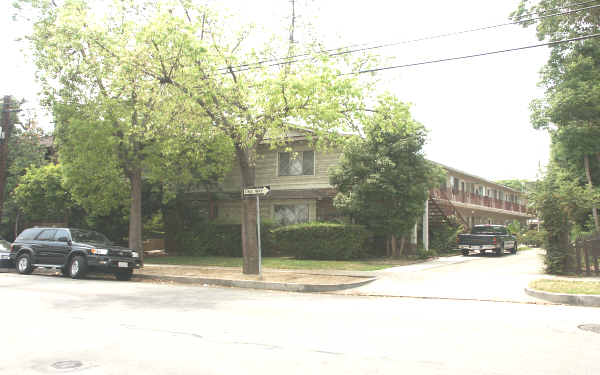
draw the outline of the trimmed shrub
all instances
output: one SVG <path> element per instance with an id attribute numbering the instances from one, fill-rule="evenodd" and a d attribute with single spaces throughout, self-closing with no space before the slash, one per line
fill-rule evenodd
<path id="1" fill-rule="evenodd" d="M 277 228 L 272 231 L 273 235 L 278 247 L 282 253 L 293 256 L 298 259 L 343 260 L 362 257 L 364 254 L 365 243 L 372 234 L 363 227 L 365 226 L 357 225 L 330 223 L 307 223 L 293 225 Z"/>
<path id="2" fill-rule="evenodd" d="M 203 221 L 190 230 L 180 231 L 177 235 L 177 243 L 178 253 L 184 255 L 195 255 L 199 256 L 208 255 L 217 256 L 242 257 L 241 224 L 227 224 L 215 222 L 209 222 Z M 263 256 L 271 256 L 279 254 L 275 248 L 273 238 L 271 231 L 275 226 L 272 222 L 261 222 L 261 247 Z"/>

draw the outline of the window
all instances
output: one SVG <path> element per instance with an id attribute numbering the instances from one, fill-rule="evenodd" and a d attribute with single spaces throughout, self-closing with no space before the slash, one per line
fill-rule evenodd
<path id="1" fill-rule="evenodd" d="M 314 151 L 304 151 L 300 152 L 279 152 L 279 176 L 291 176 L 310 175 L 314 175 Z"/>
<path id="2" fill-rule="evenodd" d="M 64 230 L 60 229 L 62 230 L 57 230 L 55 235 L 54 237 L 54 241 L 60 241 L 60 239 L 67 239 L 67 240 L 71 237 L 69 237 L 69 233 L 65 230 Z M 66 241 L 62 240 L 65 242 L 67 242 Z"/>
<path id="3" fill-rule="evenodd" d="M 48 229 L 44 230 L 38 235 L 36 239 L 42 241 L 46 241 L 53 240 L 56 229 Z"/>
<path id="4" fill-rule="evenodd" d="M 274 205 L 274 220 L 278 223 L 282 225 L 288 225 L 309 222 L 309 211 L 308 204 L 300 204 L 298 205 Z"/>
<path id="5" fill-rule="evenodd" d="M 34 228 L 24 230 L 17 238 L 16 241 L 27 240 L 33 240 L 40 231 L 40 229 Z"/>

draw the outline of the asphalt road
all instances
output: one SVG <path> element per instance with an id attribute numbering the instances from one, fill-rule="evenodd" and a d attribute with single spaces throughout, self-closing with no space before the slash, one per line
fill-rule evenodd
<path id="1" fill-rule="evenodd" d="M 301 294 L 196 286 L 189 286 L 105 280 L 72 280 L 57 276 L 0 274 L 0 288 L 2 327 L 0 331 L 0 374 L 328 374 L 600 374 L 600 334 L 578 329 L 581 324 L 600 324 L 600 309 L 567 306 L 456 300 L 351 296 L 328 294 Z"/>

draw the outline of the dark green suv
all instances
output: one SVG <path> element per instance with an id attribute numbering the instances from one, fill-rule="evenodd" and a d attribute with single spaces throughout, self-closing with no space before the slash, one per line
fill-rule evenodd
<path id="1" fill-rule="evenodd" d="M 141 267 L 139 253 L 130 249 L 116 246 L 102 234 L 94 231 L 69 228 L 30 228 L 23 231 L 11 245 L 10 258 L 14 263 L 18 272 L 22 274 L 29 274 L 36 268 L 52 268 L 59 269 L 63 275 L 73 278 L 83 278 L 87 273 L 92 271 L 96 272 L 113 273 L 118 280 L 130 280 L 134 269 Z"/>

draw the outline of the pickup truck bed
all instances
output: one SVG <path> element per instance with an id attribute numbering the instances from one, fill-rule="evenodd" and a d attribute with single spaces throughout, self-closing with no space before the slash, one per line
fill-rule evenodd
<path id="1" fill-rule="evenodd" d="M 505 250 L 509 250 L 513 255 L 517 250 L 517 242 L 515 237 L 510 234 L 506 227 L 498 225 L 478 225 L 473 227 L 470 234 L 462 234 L 458 236 L 457 241 L 459 248 L 465 256 L 469 255 L 471 251 L 476 251 L 482 254 L 489 250 L 493 251 L 496 255 L 500 256 L 504 254 Z"/>

